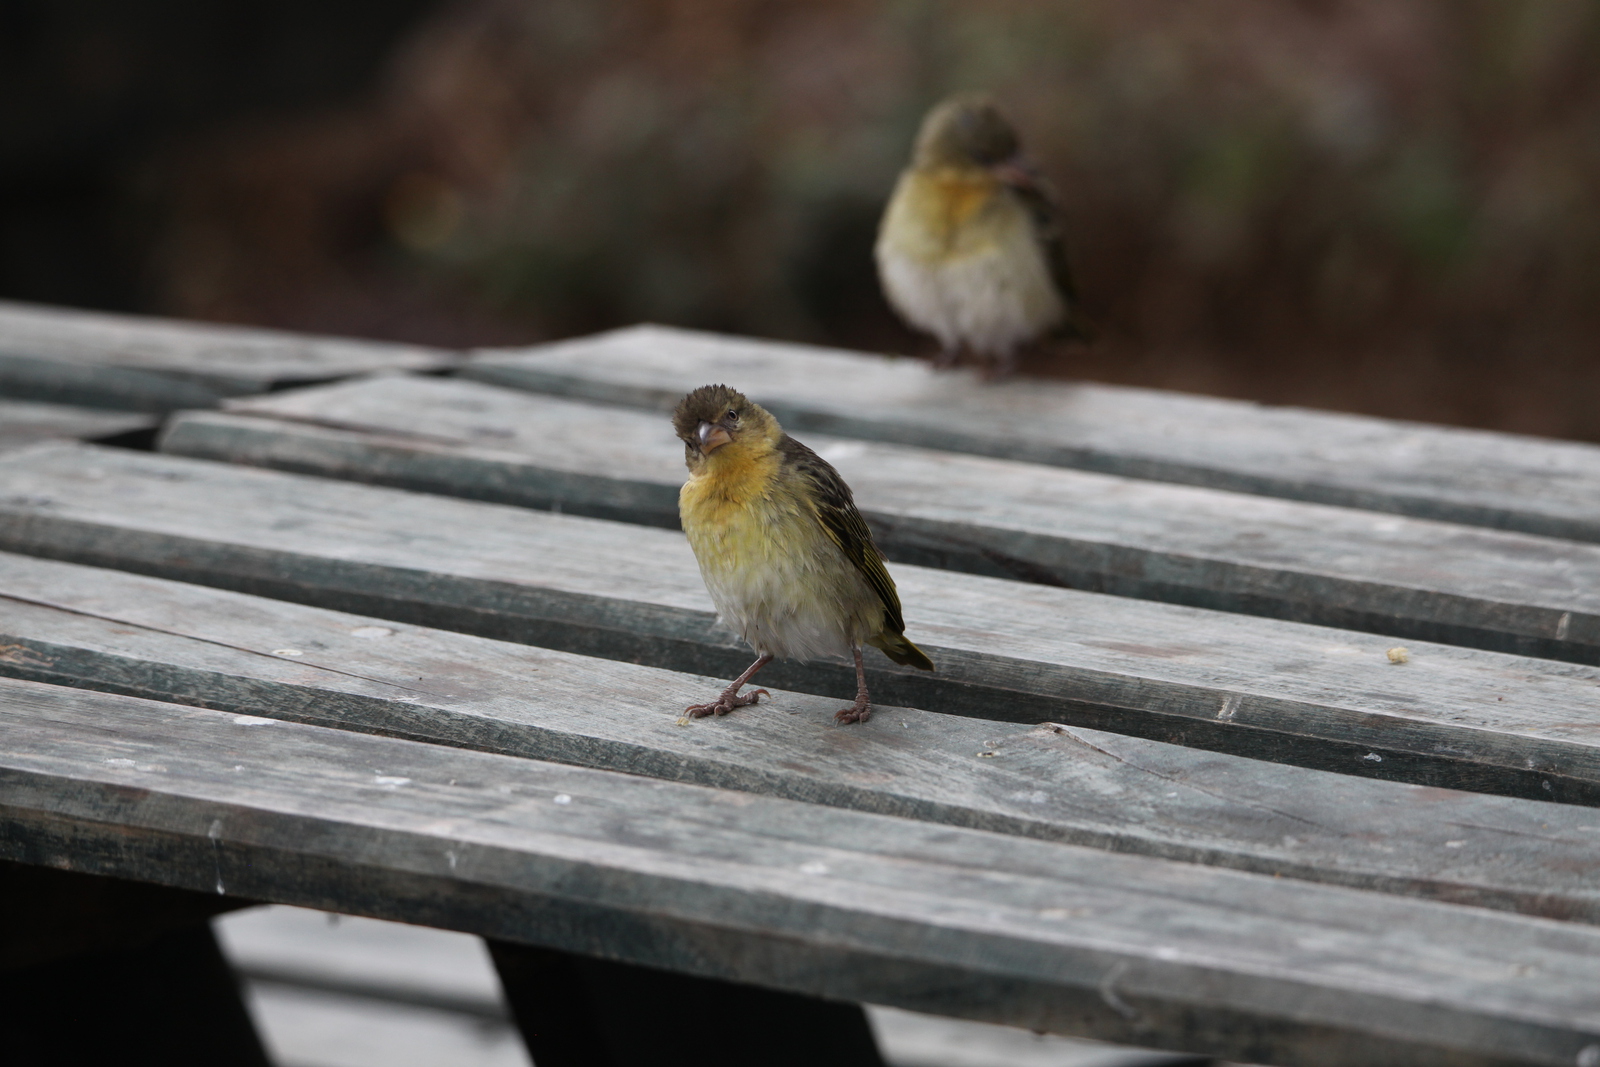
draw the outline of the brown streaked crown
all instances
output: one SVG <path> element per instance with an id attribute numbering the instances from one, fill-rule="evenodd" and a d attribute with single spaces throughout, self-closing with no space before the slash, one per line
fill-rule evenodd
<path id="1" fill-rule="evenodd" d="M 721 384 L 703 386 L 687 394 L 679 403 L 673 415 L 673 425 L 676 435 L 692 448 L 698 450 L 699 442 L 697 431 L 701 421 L 721 426 L 735 436 L 743 429 L 758 427 L 765 431 L 769 425 L 776 427 L 776 422 L 766 410 L 736 390 Z"/>

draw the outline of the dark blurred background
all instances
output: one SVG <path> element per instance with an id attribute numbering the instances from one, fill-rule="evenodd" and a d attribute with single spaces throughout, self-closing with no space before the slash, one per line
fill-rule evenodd
<path id="1" fill-rule="evenodd" d="M 534 342 L 644 320 L 887 351 L 924 352 L 932 346 L 901 328 L 882 302 L 870 259 L 877 216 L 924 108 L 950 90 L 988 88 L 999 98 L 1064 198 L 1072 256 L 1099 341 L 1034 353 L 1028 371 L 1600 441 L 1600 5 L 1576 0 L 1074 0 L 0 0 L 0 297 L 454 345 Z"/>

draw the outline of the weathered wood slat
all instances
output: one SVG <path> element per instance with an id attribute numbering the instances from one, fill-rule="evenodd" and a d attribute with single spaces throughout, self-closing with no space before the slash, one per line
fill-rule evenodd
<path id="1" fill-rule="evenodd" d="M 790 429 L 914 445 L 1584 540 L 1600 540 L 1600 446 L 1114 386 L 1030 380 L 984 385 L 970 371 L 935 373 L 926 362 L 653 326 L 642 326 L 527 349 L 479 351 L 461 373 L 482 380 L 546 393 L 667 410 L 689 389 L 719 380 L 742 390 L 773 410 Z"/>
<path id="2" fill-rule="evenodd" d="M 903 447 L 816 437 L 809 442 L 842 471 L 890 558 L 978 573 L 1578 662 L 1600 663 L 1600 545 Z M 676 492 L 684 477 L 681 447 L 660 416 L 440 379 L 390 377 L 243 401 L 230 413 L 186 413 L 163 434 L 162 450 L 675 527 Z"/>
<path id="3" fill-rule="evenodd" d="M 871 652 L 869 677 L 879 701 L 1022 724 L 1051 720 L 1361 775 L 1554 800 L 1600 805 L 1600 671 L 1590 667 L 1433 645 L 1413 645 L 1411 663 L 1390 664 L 1386 638 L 912 567 L 898 567 L 910 633 L 940 664 L 935 675 L 896 667 Z M 748 664 L 749 652 L 717 626 L 695 563 L 680 533 L 167 456 L 79 445 L 51 445 L 0 456 L 0 548 L 141 572 L 559 649 L 726 677 Z M 848 694 L 853 676 L 845 663 L 778 663 L 762 674 L 763 682 L 803 691 Z"/>
<path id="4" fill-rule="evenodd" d="M 859 731 L 831 726 L 836 701 L 784 692 L 733 718 L 679 726 L 678 710 L 721 684 L 710 679 L 378 620 L 148 577 L 0 553 L 0 672 L 8 676 L 663 778 L 1003 833 L 1600 924 L 1600 816 L 1591 809 L 1368 780 L 1213 753 L 1076 727 L 993 723 L 887 706 Z"/>
<path id="5" fill-rule="evenodd" d="M 47 403 L 0 399 L 0 447 L 13 447 L 20 444 L 49 439 L 93 439 L 153 428 L 160 422 L 154 414 L 128 411 L 116 411 Z"/>
<path id="6" fill-rule="evenodd" d="M 1286 1064 L 1574 1064 L 1600 1053 L 1600 932 L 1588 927 L 1111 853 L 618 774 L 9 680 L 1 683 L 0 852 L 5 858 L 407 921 L 800 992 Z"/>
<path id="7" fill-rule="evenodd" d="M 256 328 L 234 327 L 39 306 L 0 301 L 0 395 L 61 403 L 152 411 L 211 405 L 224 396 L 255 393 L 288 384 L 329 380 L 382 370 L 438 370 L 458 364 L 457 353 L 418 346 L 296 334 Z"/>

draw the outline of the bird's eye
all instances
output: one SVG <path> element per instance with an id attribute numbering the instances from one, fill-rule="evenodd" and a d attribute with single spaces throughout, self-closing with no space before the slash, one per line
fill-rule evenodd
<path id="1" fill-rule="evenodd" d="M 729 410 L 726 417 L 730 421 L 736 422 L 738 419 L 738 413 L 734 410 Z"/>

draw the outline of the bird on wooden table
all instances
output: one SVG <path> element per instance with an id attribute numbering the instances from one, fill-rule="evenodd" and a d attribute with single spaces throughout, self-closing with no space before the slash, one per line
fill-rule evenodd
<path id="1" fill-rule="evenodd" d="M 928 113 L 918 133 L 910 166 L 901 174 L 881 222 L 875 253 L 881 285 L 890 304 L 911 326 L 936 336 L 942 348 L 936 366 L 951 367 L 965 348 L 982 362 L 986 377 L 1003 377 L 1015 371 L 1018 349 L 1055 330 L 1088 341 L 1094 332 L 1082 313 L 1067 263 L 1055 195 L 1021 150 L 1017 135 L 990 99 L 960 95 L 940 103 Z"/>
<path id="2" fill-rule="evenodd" d="M 896 663 L 933 671 L 933 662 L 907 638 L 895 585 L 845 482 L 833 467 L 807 447 L 786 434 L 771 413 L 725 385 L 707 385 L 684 396 L 673 416 L 674 431 L 684 442 L 689 476 L 680 493 L 680 519 L 721 619 L 750 644 L 759 657 L 714 700 L 685 709 L 691 718 L 724 713 L 757 702 L 766 691 L 738 692 L 757 672 L 776 657 L 806 659 L 834 654 L 853 654 L 857 681 L 856 701 L 834 716 L 840 723 L 866 722 L 871 710 L 862 657 L 863 643 L 877 647 Z"/>

